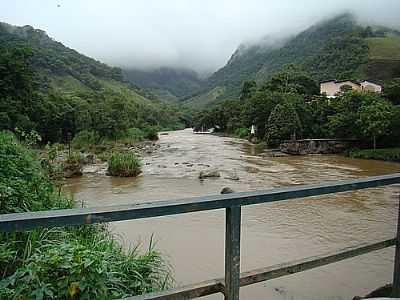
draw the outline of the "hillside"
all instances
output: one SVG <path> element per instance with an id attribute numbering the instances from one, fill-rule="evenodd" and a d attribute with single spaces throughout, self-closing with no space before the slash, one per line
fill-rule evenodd
<path id="1" fill-rule="evenodd" d="M 122 71 L 118 68 L 114 68 L 79 53 L 50 38 L 44 31 L 28 26 L 19 27 L 0 22 L 0 43 L 1 59 L 5 67 L 0 71 L 3 78 L 0 78 L 0 103 L 2 124 L 1 129 L 12 129 L 19 127 L 28 130 L 35 129 L 43 132 L 45 138 L 53 140 L 65 139 L 67 132 L 74 134 L 82 130 L 96 130 L 102 135 L 111 136 L 120 134 L 129 127 L 157 126 L 163 128 L 173 128 L 180 125 L 180 115 L 176 109 L 163 103 L 146 91 L 124 81 Z M 10 80 L 12 76 L 19 77 L 24 76 L 29 97 L 18 95 L 19 80 Z M 43 131 L 53 122 L 52 127 L 57 126 L 51 134 Z M 11 109 L 7 97 L 13 100 L 18 109 Z M 55 114 L 51 120 L 39 114 L 39 110 L 43 114 Z M 23 103 L 31 100 L 28 112 Z M 80 118 L 84 118 L 85 122 L 81 122 Z"/>
<path id="2" fill-rule="evenodd" d="M 148 90 L 159 97 L 159 99 L 165 101 L 176 101 L 182 97 L 192 93 L 200 88 L 202 81 L 194 71 L 189 70 L 168 68 L 164 67 L 165 68 L 159 68 L 151 71 L 147 71 L 128 69 L 123 70 L 123 73 L 126 80 L 132 83 Z"/>
<path id="3" fill-rule="evenodd" d="M 240 46 L 226 65 L 211 76 L 203 86 L 201 92 L 194 97 L 187 99 L 185 104 L 200 107 L 222 99 L 237 98 L 243 81 L 248 80 L 254 80 L 262 82 L 268 79 L 286 64 L 296 64 L 310 74 L 314 80 L 319 81 L 333 78 L 342 79 L 355 79 L 366 78 L 379 81 L 394 77 L 400 70 L 397 59 L 400 42 L 398 32 L 381 27 L 377 28 L 363 27 L 357 24 L 354 17 L 348 13 L 317 24 L 287 40 L 278 41 L 261 46 Z M 206 96 L 216 88 L 226 91 L 222 94 L 211 93 L 211 98 Z"/>

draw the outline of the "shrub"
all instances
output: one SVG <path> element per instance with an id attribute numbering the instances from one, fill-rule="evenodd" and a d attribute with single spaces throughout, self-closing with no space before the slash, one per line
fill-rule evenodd
<path id="1" fill-rule="evenodd" d="M 71 154 L 67 156 L 66 164 L 75 165 L 82 165 L 84 163 L 84 159 L 83 155 L 79 152 L 71 152 Z"/>
<path id="2" fill-rule="evenodd" d="M 367 149 L 363 150 L 357 149 L 353 149 L 347 152 L 347 155 L 353 158 L 370 159 L 382 160 L 389 161 L 393 161 L 400 162 L 400 148 L 388 148 L 384 149 Z"/>
<path id="3" fill-rule="evenodd" d="M 235 135 L 240 138 L 247 138 L 249 136 L 249 132 L 248 128 L 239 128 L 235 130 Z"/>
<path id="4" fill-rule="evenodd" d="M 41 240 L 39 245 L 35 247 L 32 254 L 27 258 L 22 267 L 18 268 L 13 274 L 0 282 L 1 288 L 0 299 L 117 299 L 162 289 L 166 287 L 169 281 L 164 272 L 164 265 L 159 254 L 151 246 L 144 255 L 139 255 L 134 251 L 125 251 L 118 242 L 110 237 L 108 232 L 92 225 L 66 231 L 55 230 L 47 233 L 54 235 L 45 241 Z"/>
<path id="5" fill-rule="evenodd" d="M 41 210 L 45 210 L 53 208 L 64 208 L 69 206 L 69 203 L 63 202 L 58 195 L 54 193 L 54 188 L 52 183 L 48 176 L 42 169 L 39 161 L 34 160 L 34 153 L 26 148 L 16 140 L 14 136 L 9 133 L 0 132 L 0 214 Z"/>
<path id="6" fill-rule="evenodd" d="M 126 145 L 132 145 L 136 143 L 144 140 L 144 132 L 138 128 L 129 128 L 125 134 L 117 140 L 120 142 Z"/>
<path id="7" fill-rule="evenodd" d="M 117 299 L 162 289 L 170 286 L 169 268 L 164 263 L 159 253 L 155 251 L 151 244 L 146 254 L 140 255 L 134 250 L 125 251 L 108 231 L 106 225 L 86 225 L 53 229 L 40 229 L 24 232 L 0 233 L 0 299 Z M 53 185 L 46 173 L 42 170 L 39 162 L 34 159 L 34 153 L 18 143 L 11 134 L 0 132 L 0 213 L 7 213 L 65 208 L 73 208 L 72 201 L 54 192 Z"/>
<path id="8" fill-rule="evenodd" d="M 144 134 L 144 138 L 150 140 L 157 140 L 159 139 L 158 134 L 158 129 L 156 127 L 152 126 L 148 127 L 145 127 L 143 130 Z"/>
<path id="9" fill-rule="evenodd" d="M 129 128 L 127 131 L 128 138 L 129 137 L 135 139 L 137 141 L 142 141 L 144 138 L 144 132 L 138 128 Z"/>
<path id="10" fill-rule="evenodd" d="M 72 146 L 73 148 L 81 150 L 82 149 L 87 150 L 92 146 L 98 144 L 100 141 L 100 135 L 95 131 L 91 131 L 83 130 L 76 134 L 72 141 Z"/>
<path id="11" fill-rule="evenodd" d="M 108 161 L 108 173 L 113 176 L 127 177 L 131 177 L 136 176 L 141 173 L 141 163 L 134 153 L 130 152 L 114 152 Z"/>

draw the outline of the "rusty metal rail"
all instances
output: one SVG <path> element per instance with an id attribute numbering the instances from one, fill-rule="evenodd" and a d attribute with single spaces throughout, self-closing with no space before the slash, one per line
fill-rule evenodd
<path id="1" fill-rule="evenodd" d="M 160 201 L 135 205 L 110 206 L 99 208 L 85 208 L 0 215 L 0 231 L 6 232 L 15 231 L 23 231 L 41 227 L 53 227 L 71 225 L 77 225 L 146 218 L 217 209 L 226 209 L 225 248 L 225 277 L 167 291 L 132 297 L 128 300 L 151 299 L 189 299 L 222 292 L 227 300 L 239 300 L 239 287 L 307 270 L 395 245 L 396 251 L 394 264 L 393 289 L 394 296 L 400 296 L 400 226 L 398 221 L 398 232 L 395 238 L 371 244 L 365 244 L 347 248 L 332 253 L 328 253 L 291 262 L 255 270 L 248 272 L 240 273 L 240 244 L 241 222 L 241 206 L 287 200 L 349 191 L 382 186 L 400 183 L 400 174 L 387 175 L 309 185 L 300 185 L 259 191 L 200 197 L 170 201 Z"/>

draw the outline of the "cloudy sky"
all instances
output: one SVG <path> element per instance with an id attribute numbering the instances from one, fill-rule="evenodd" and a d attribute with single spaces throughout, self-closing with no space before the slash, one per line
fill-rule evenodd
<path id="1" fill-rule="evenodd" d="M 400 0 L 223 0 L 0 0 L 0 21 L 18 25 L 30 25 L 44 30 L 53 38 L 78 51 L 112 65 L 123 67 L 150 68 L 161 66 L 171 66 L 189 68 L 202 72 L 212 71 L 224 65 L 238 45 L 243 42 L 251 42 L 270 34 L 293 34 L 322 19 L 346 11 L 353 11 L 364 22 L 380 23 L 400 29 Z"/>

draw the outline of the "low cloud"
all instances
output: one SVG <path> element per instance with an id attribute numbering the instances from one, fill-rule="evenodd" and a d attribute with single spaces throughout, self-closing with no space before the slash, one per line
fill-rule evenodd
<path id="1" fill-rule="evenodd" d="M 381 24 L 400 29 L 400 0 L 338 0 L 332 1 L 308 0 L 303 1 L 281 0 L 201 0 L 138 1 L 124 0 L 44 0 L 38 1 L 30 0 L 3 0 L 0 4 L 0 20 L 16 25 L 30 25 L 45 30 L 52 37 L 68 46 L 111 65 L 127 68 L 152 69 L 162 66 L 188 68 L 203 72 L 211 72 L 224 65 L 236 48 L 243 42 L 255 42 L 267 35 L 278 36 L 286 36 L 294 34 L 323 19 L 345 11 L 353 12 L 363 23 Z"/>

